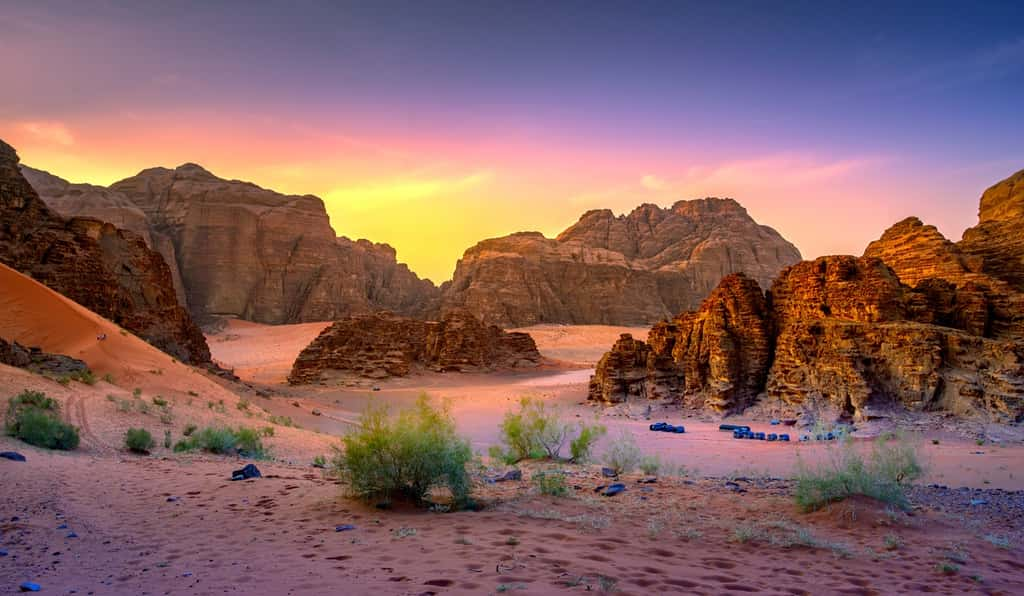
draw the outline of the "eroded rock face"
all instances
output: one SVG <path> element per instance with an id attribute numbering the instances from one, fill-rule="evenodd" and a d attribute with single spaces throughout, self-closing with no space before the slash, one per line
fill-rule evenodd
<path id="1" fill-rule="evenodd" d="M 180 360 L 194 364 L 209 364 L 210 354 L 204 336 L 186 311 L 177 301 L 170 271 L 160 254 L 150 250 L 138 235 L 95 219 L 77 218 L 65 219 L 48 208 L 19 170 L 17 154 L 12 147 L 0 140 L 0 262 L 33 278 L 87 308 L 127 329 Z"/>
<path id="2" fill-rule="evenodd" d="M 484 241 L 469 249 L 459 261 L 452 282 L 443 286 L 443 308 L 465 307 L 489 323 L 505 326 L 525 326 L 539 323 L 604 324 L 629 325 L 650 323 L 698 306 L 724 276 L 740 271 L 766 287 L 782 268 L 800 261 L 799 251 L 770 227 L 758 225 L 734 200 L 709 198 L 693 201 L 680 201 L 668 209 L 643 204 L 628 215 L 616 217 L 610 210 L 589 211 L 554 240 L 532 231 Z"/>
<path id="3" fill-rule="evenodd" d="M 196 164 L 187 164 L 175 169 L 151 168 L 107 188 L 68 183 L 44 172 L 26 170 L 47 203 L 64 214 L 83 214 L 109 221 L 123 221 L 140 230 L 149 245 L 171 262 L 178 292 L 197 320 L 223 315 L 273 324 L 328 320 L 383 309 L 420 317 L 436 313 L 440 291 L 428 280 L 421 280 L 404 265 L 397 262 L 394 249 L 387 245 L 335 236 L 322 201 L 318 197 L 283 195 L 245 182 L 220 179 Z"/>
<path id="4" fill-rule="evenodd" d="M 0 363 L 15 367 L 27 369 L 33 372 L 59 378 L 76 373 L 88 371 L 88 367 L 84 361 L 64 355 L 47 353 L 36 347 L 25 347 L 17 342 L 8 342 L 0 337 Z"/>
<path id="5" fill-rule="evenodd" d="M 590 386 L 590 398 L 607 402 L 620 402 L 632 397 L 662 399 L 680 396 L 691 407 L 707 408 L 724 413 L 739 411 L 752 404 L 764 387 L 772 348 L 771 322 L 768 316 L 766 301 L 757 281 L 742 274 L 726 276 L 697 311 L 684 313 L 671 321 L 656 324 L 651 330 L 646 344 L 625 335 L 599 362 Z"/>
<path id="6" fill-rule="evenodd" d="M 759 401 L 773 401 L 796 411 L 808 403 L 826 403 L 835 411 L 862 418 L 898 408 L 915 411 L 947 411 L 959 414 L 987 413 L 1000 420 L 1015 421 L 1024 417 L 1024 342 L 1012 337 L 985 336 L 993 327 L 993 311 L 988 308 L 984 291 L 968 282 L 963 288 L 935 278 L 922 279 L 914 289 L 904 284 L 882 260 L 872 257 L 833 256 L 800 263 L 781 272 L 766 300 L 755 283 L 740 276 L 728 276 L 698 310 L 652 327 L 647 345 L 630 345 L 630 352 L 643 355 L 639 362 L 614 354 L 625 351 L 619 344 L 601 361 L 591 383 L 590 399 L 616 402 L 631 397 L 669 397 L 689 406 L 725 413 L 739 411 Z M 613 380 L 628 380 L 627 390 L 612 393 Z"/>
<path id="7" fill-rule="evenodd" d="M 979 212 L 979 222 L 977 226 L 967 229 L 958 245 L 965 254 L 981 258 L 984 272 L 1009 284 L 1019 291 L 1024 291 L 1024 169 L 986 190 L 981 197 Z"/>
<path id="8" fill-rule="evenodd" d="M 506 332 L 494 326 L 485 325 L 465 310 L 455 310 L 447 313 L 441 321 L 422 321 L 385 312 L 350 316 L 335 322 L 299 354 L 289 376 L 289 383 L 296 384 L 319 382 L 330 371 L 369 378 L 383 378 L 407 375 L 417 369 L 441 372 L 463 372 L 538 366 L 541 357 L 532 338 L 526 333 Z"/>

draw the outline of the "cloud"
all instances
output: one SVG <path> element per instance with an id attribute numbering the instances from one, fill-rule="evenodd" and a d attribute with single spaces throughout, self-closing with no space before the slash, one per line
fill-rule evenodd
<path id="1" fill-rule="evenodd" d="M 457 194 L 485 185 L 493 179 L 494 175 L 491 170 L 482 170 L 459 177 L 437 177 L 433 178 L 413 177 L 373 181 L 357 185 L 336 188 L 326 193 L 325 199 L 329 201 L 345 201 L 349 207 L 370 209 L 383 203 L 392 203 Z"/>
<path id="2" fill-rule="evenodd" d="M 641 185 L 648 190 L 657 191 L 662 190 L 666 187 L 667 183 L 665 180 L 657 176 L 648 174 L 643 176 L 640 181 Z"/>
<path id="3" fill-rule="evenodd" d="M 26 121 L 18 124 L 17 128 L 30 136 L 35 140 L 49 144 L 54 144 L 64 146 L 70 146 L 74 144 L 74 138 L 71 132 L 66 125 L 58 121 Z"/>

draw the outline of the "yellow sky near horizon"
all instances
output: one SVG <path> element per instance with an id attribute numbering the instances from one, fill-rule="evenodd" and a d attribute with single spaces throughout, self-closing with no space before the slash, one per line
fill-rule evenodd
<path id="1" fill-rule="evenodd" d="M 445 139 L 358 138 L 266 127 L 239 127 L 213 121 L 186 130 L 145 120 L 121 122 L 125 132 L 116 135 L 98 122 L 0 122 L 0 136 L 17 148 L 23 162 L 72 181 L 106 185 L 152 166 L 172 167 L 195 161 L 221 178 L 245 180 L 287 194 L 315 194 L 323 199 L 336 234 L 391 244 L 414 272 L 439 284 L 449 278 L 464 250 L 484 239 L 521 231 L 539 231 L 552 238 L 591 208 L 609 208 L 621 214 L 644 202 L 667 206 L 678 200 L 725 195 L 737 199 L 758 222 L 775 228 L 808 258 L 831 253 L 858 254 L 889 225 L 912 213 L 936 225 L 954 240 L 973 221 L 981 186 L 965 196 L 958 217 L 937 219 L 919 205 L 927 188 L 912 188 L 913 179 L 893 179 L 890 166 L 894 158 L 883 156 L 826 157 L 796 153 L 769 153 L 720 162 L 696 156 L 648 154 L 567 144 L 511 141 L 454 146 Z M 840 225 L 821 225 L 822 218 Z"/>

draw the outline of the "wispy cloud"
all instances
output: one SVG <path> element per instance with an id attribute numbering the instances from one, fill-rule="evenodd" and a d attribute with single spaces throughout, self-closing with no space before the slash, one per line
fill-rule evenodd
<path id="1" fill-rule="evenodd" d="M 57 121 L 26 121 L 16 124 L 17 128 L 37 142 L 67 146 L 73 145 L 75 141 L 74 137 L 69 129 L 64 123 Z"/>

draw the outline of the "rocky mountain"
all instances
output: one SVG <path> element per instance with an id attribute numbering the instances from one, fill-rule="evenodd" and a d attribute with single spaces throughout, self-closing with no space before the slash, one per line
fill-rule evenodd
<path id="1" fill-rule="evenodd" d="M 414 317 L 436 313 L 439 290 L 428 280 L 422 280 L 397 260 L 393 247 L 335 236 L 322 201 L 314 196 L 283 195 L 246 182 L 220 179 L 196 164 L 186 164 L 175 169 L 152 168 L 105 188 L 69 183 L 51 175 L 26 168 L 26 172 L 49 205 L 58 211 L 120 221 L 136 229 L 172 266 L 178 292 L 198 320 L 224 315 L 272 324 L 327 320 L 383 308 Z"/>
<path id="2" fill-rule="evenodd" d="M 204 337 L 187 312 L 177 301 L 170 270 L 159 253 L 150 250 L 141 236 L 96 219 L 79 217 L 66 219 L 49 208 L 20 172 L 16 150 L 0 140 L 0 262 L 31 277 L 150 342 L 157 347 L 183 361 L 195 364 L 209 364 L 210 354 Z"/>
<path id="3" fill-rule="evenodd" d="M 982 259 L 982 271 L 1009 284 L 1019 291 L 1024 291 L 1024 232 L 1024 169 L 986 190 L 982 196 L 980 203 L 978 225 L 965 231 L 959 246 L 964 253 Z"/>
<path id="4" fill-rule="evenodd" d="M 611 403 L 640 398 L 669 398 L 690 406 L 730 414 L 756 404 L 792 414 L 810 406 L 867 419 L 897 409 L 989 415 L 1004 422 L 1024 420 L 1024 295 L 1013 283 L 1022 265 L 1014 259 L 1015 239 L 1005 227 L 1024 207 L 1024 196 L 1002 183 L 985 192 L 982 211 L 990 214 L 959 243 L 948 242 L 936 229 L 913 218 L 900 221 L 869 246 L 864 257 L 832 256 L 799 263 L 782 271 L 766 295 L 745 275 L 728 276 L 697 311 L 685 313 L 652 328 L 647 344 L 624 336 L 601 361 L 590 384 L 590 398 Z M 992 245 L 966 239 L 983 227 Z"/>
<path id="5" fill-rule="evenodd" d="M 712 198 L 678 202 L 667 210 L 647 203 L 620 217 L 607 210 L 587 211 L 578 222 L 552 240 L 534 231 L 485 240 L 467 250 L 458 263 L 452 281 L 443 286 L 442 308 L 465 307 L 488 323 L 511 327 L 540 323 L 613 324 L 625 325 L 650 323 L 698 306 L 725 275 L 741 271 L 766 287 L 782 268 L 800 261 L 800 252 L 771 228 L 757 224 L 736 200 Z"/>
<path id="6" fill-rule="evenodd" d="M 526 333 L 506 332 L 494 326 L 486 326 L 466 310 L 449 311 L 441 321 L 423 321 L 383 312 L 350 316 L 335 322 L 321 333 L 296 359 L 289 377 L 290 384 L 321 382 L 325 374 L 336 372 L 369 378 L 404 376 L 417 369 L 441 372 L 460 372 L 538 366 L 541 357 L 532 338 Z"/>

